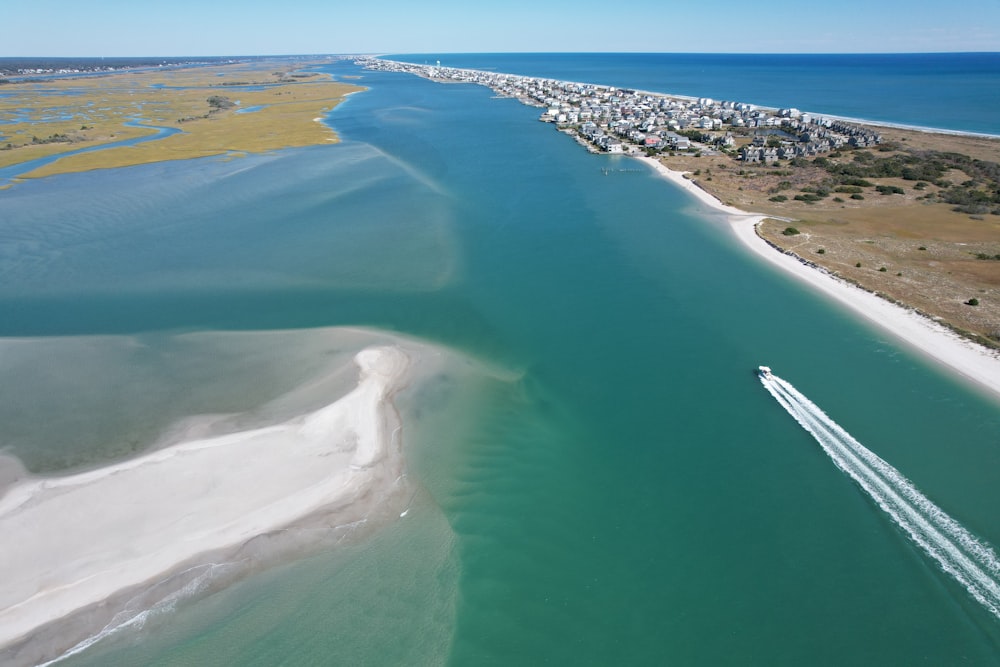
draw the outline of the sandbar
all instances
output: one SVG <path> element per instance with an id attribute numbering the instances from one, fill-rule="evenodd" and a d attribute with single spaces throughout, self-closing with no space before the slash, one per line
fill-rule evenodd
<path id="1" fill-rule="evenodd" d="M 30 665 L 62 655 L 99 630 L 110 619 L 101 617 L 102 603 L 118 592 L 145 589 L 206 558 L 230 554 L 256 537 L 273 533 L 321 511 L 327 522 L 361 521 L 398 481 L 402 472 L 400 453 L 401 426 L 391 398 L 409 379 L 410 355 L 399 345 L 368 347 L 353 357 L 359 371 L 358 386 L 331 404 L 287 421 L 249 430 L 182 442 L 99 469 L 60 477 L 28 477 L 12 484 L 0 498 L 0 531 L 5 537 L 0 557 L 0 662 Z M 34 635 L 47 626 L 49 631 L 43 646 Z M 90 618 L 82 624 L 66 621 L 76 615 Z"/>
<path id="2" fill-rule="evenodd" d="M 757 255 L 850 309 L 919 352 L 943 365 L 980 388 L 988 391 L 996 398 L 1000 398 L 1000 354 L 965 339 L 944 326 L 912 310 L 893 303 L 817 268 L 807 265 L 797 258 L 774 248 L 756 233 L 756 225 L 770 216 L 746 212 L 725 204 L 685 177 L 684 172 L 672 171 L 653 157 L 637 157 L 663 177 L 680 187 L 706 206 L 725 215 L 731 229 L 738 239 Z"/>

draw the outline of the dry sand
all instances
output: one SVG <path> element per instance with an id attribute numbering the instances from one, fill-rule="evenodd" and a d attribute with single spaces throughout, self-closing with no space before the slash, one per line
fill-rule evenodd
<path id="1" fill-rule="evenodd" d="M 385 495 L 400 476 L 399 448 L 400 424 L 390 399 L 406 380 L 409 356 L 398 346 L 367 348 L 354 357 L 361 374 L 356 388 L 329 406 L 284 423 L 221 436 L 187 441 L 100 469 L 64 477 L 30 478 L 15 482 L 0 499 L 0 532 L 5 538 L 0 554 L 0 647 L 3 660 L 30 663 L 57 656 L 101 628 L 105 621 L 65 623 L 66 617 L 86 615 L 116 593 L 162 581 L 207 554 L 225 553 L 322 510 L 326 515 L 351 506 L 353 516 Z M 56 622 L 76 632 L 63 640 L 65 645 L 30 646 L 38 628 Z"/>
<path id="2" fill-rule="evenodd" d="M 642 161 L 654 168 L 659 174 L 691 194 L 708 207 L 725 214 L 734 233 L 746 246 L 765 259 L 854 311 L 902 341 L 983 389 L 989 390 L 995 398 L 1000 396 L 1000 355 L 959 336 L 947 328 L 913 311 L 885 300 L 876 295 L 826 273 L 774 248 L 756 234 L 756 225 L 767 216 L 746 212 L 724 204 L 678 172 L 669 169 L 653 158 L 639 157 Z"/>

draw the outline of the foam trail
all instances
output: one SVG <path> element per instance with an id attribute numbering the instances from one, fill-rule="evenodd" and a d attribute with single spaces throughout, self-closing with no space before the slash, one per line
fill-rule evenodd
<path id="1" fill-rule="evenodd" d="M 966 588 L 969 593 L 996 617 L 1000 618 L 1000 561 L 990 546 L 980 541 L 922 494 L 914 485 L 892 466 L 862 445 L 789 383 L 775 376 L 762 374 L 760 379 L 763 385 L 797 422 L 813 436 L 838 467 L 846 473 L 930 556 L 947 572 Z"/>
<path id="2" fill-rule="evenodd" d="M 194 579 L 178 590 L 155 602 L 147 608 L 131 609 L 132 603 L 126 604 L 126 610 L 118 614 L 101 630 L 96 634 L 83 640 L 56 658 L 40 664 L 36 667 L 48 667 L 79 654 L 104 639 L 125 630 L 142 628 L 153 615 L 170 612 L 179 601 L 196 596 L 203 589 L 211 583 L 212 579 L 230 568 L 230 563 L 210 564 L 193 568 L 181 574 L 196 573 Z"/>

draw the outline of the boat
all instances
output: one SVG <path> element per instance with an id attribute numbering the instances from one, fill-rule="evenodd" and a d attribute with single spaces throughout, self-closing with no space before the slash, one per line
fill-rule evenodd
<path id="1" fill-rule="evenodd" d="M 771 369 L 767 366 L 762 365 L 758 367 L 757 372 L 760 377 L 764 379 L 773 379 Z"/>

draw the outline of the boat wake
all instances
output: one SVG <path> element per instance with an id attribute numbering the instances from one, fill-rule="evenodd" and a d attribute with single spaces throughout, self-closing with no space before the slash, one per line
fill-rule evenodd
<path id="1" fill-rule="evenodd" d="M 892 466 L 862 445 L 789 383 L 773 375 L 767 367 L 761 367 L 759 374 L 762 384 L 798 423 L 815 438 L 837 466 L 852 478 L 918 546 L 939 564 L 941 568 L 965 587 L 970 594 L 996 617 L 1000 617 L 1000 561 L 990 546 L 980 541 L 922 494 L 914 485 Z"/>

